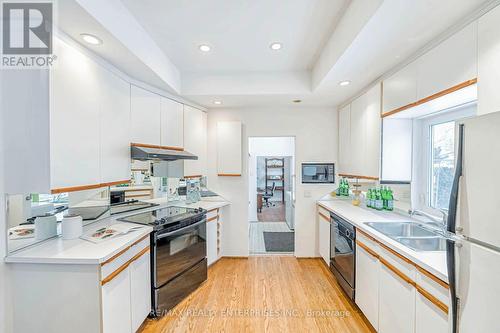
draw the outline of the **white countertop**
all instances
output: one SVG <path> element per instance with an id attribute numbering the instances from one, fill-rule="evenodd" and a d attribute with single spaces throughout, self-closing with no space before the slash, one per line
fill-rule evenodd
<path id="1" fill-rule="evenodd" d="M 152 227 L 145 226 L 142 228 L 124 235 L 120 235 L 108 240 L 96 244 L 79 238 L 72 240 L 64 240 L 59 236 L 17 251 L 9 255 L 5 258 L 5 262 L 10 263 L 28 263 L 51 264 L 99 264 L 105 261 L 129 246 L 152 231 Z M 120 214 L 97 221 L 84 227 L 84 234 L 102 227 L 117 223 L 128 225 L 130 223 L 117 222 L 116 219 L 126 216 L 169 206 L 176 206 L 196 208 L 200 207 L 209 210 L 223 207 L 231 204 L 222 197 L 210 197 L 193 204 L 188 204 L 184 202 L 167 202 L 166 198 L 152 199 L 147 201 L 159 204 L 160 206 Z"/>
<path id="2" fill-rule="evenodd" d="M 374 210 L 364 207 L 357 207 L 352 205 L 350 200 L 342 199 L 336 199 L 328 196 L 328 198 L 323 198 L 317 202 L 321 206 L 326 209 L 353 223 L 355 226 L 378 240 L 382 243 L 423 268 L 427 270 L 442 280 L 447 281 L 446 251 L 425 251 L 417 252 L 403 245 L 365 224 L 367 222 L 391 222 L 412 221 L 421 222 L 395 212 L 379 211 Z"/>

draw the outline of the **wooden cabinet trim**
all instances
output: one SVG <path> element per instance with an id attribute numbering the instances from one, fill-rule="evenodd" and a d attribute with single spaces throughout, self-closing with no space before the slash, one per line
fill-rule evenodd
<path id="1" fill-rule="evenodd" d="M 122 180 L 120 181 L 115 181 L 113 182 L 101 183 L 102 188 L 103 187 L 108 186 L 112 186 L 117 185 L 130 183 L 130 180 Z"/>
<path id="2" fill-rule="evenodd" d="M 469 80 L 434 94 L 409 104 L 387 112 L 381 114 L 381 118 L 387 117 L 400 112 L 414 107 L 425 103 L 456 91 L 477 83 L 477 78 Z"/>
<path id="3" fill-rule="evenodd" d="M 207 220 L 207 223 L 218 219 L 220 217 L 217 215 L 213 217 L 212 217 Z"/>
<path id="4" fill-rule="evenodd" d="M 144 236 L 138 240 L 133 243 L 130 247 L 132 247 L 138 244 L 144 240 L 145 239 L 150 237 L 150 235 L 146 235 Z"/>
<path id="5" fill-rule="evenodd" d="M 102 183 L 101 183 L 85 185 L 68 187 L 58 188 L 51 189 L 51 194 L 56 194 L 70 192 L 80 191 L 93 189 L 97 189 L 103 187 L 113 186 L 115 185 L 128 183 L 131 181 L 129 180 L 122 180 L 118 181 Z"/>
<path id="6" fill-rule="evenodd" d="M 448 306 L 434 296 L 418 285 L 416 285 L 416 288 L 419 293 L 428 300 L 445 313 L 448 314 L 449 311 Z"/>
<path id="7" fill-rule="evenodd" d="M 135 143 L 131 143 L 131 146 L 146 148 L 161 149 L 165 149 L 179 151 L 184 151 L 184 148 L 182 147 L 168 146 L 155 145 L 151 144 Z"/>
<path id="8" fill-rule="evenodd" d="M 215 209 L 208 210 L 207 213 L 210 213 L 216 211 L 218 214 L 219 208 L 213 208 Z"/>
<path id="9" fill-rule="evenodd" d="M 117 269 L 101 281 L 101 286 L 103 286 L 109 282 L 111 281 L 128 267 L 130 266 L 130 264 L 138 259 L 147 252 L 150 251 L 150 247 L 148 246 L 142 250 L 132 258 Z"/>
<path id="10" fill-rule="evenodd" d="M 141 238 L 125 248 L 102 263 L 100 265 L 101 267 L 113 261 L 118 257 L 125 253 L 127 251 L 132 247 L 138 244 L 142 241 L 150 236 L 149 234 L 147 235 L 146 235 Z"/>
<path id="11" fill-rule="evenodd" d="M 370 176 L 360 175 L 349 174 L 343 173 L 339 173 L 338 176 L 347 178 L 352 179 L 361 179 L 372 180 L 376 181 L 379 180 L 379 177 Z"/>
<path id="12" fill-rule="evenodd" d="M 441 286 L 446 289 L 449 289 L 449 285 L 444 281 L 440 279 L 420 266 L 416 265 L 417 270 L 424 275 L 431 279 L 435 282 L 439 284 Z"/>
<path id="13" fill-rule="evenodd" d="M 242 175 L 240 174 L 229 174 L 219 173 L 218 176 L 231 177 L 239 177 Z"/>
<path id="14" fill-rule="evenodd" d="M 203 176 L 201 175 L 185 175 L 184 178 L 187 179 L 196 178 L 200 178 Z"/>
<path id="15" fill-rule="evenodd" d="M 324 213 L 318 212 L 319 216 L 323 218 L 325 220 L 330 223 L 330 218 L 323 214 Z"/>
<path id="16" fill-rule="evenodd" d="M 368 246 L 357 240 L 356 239 L 356 244 L 359 246 L 369 254 L 377 259 L 381 258 L 380 257 L 377 253 L 368 247 Z"/>
<path id="17" fill-rule="evenodd" d="M 416 285 L 416 283 L 408 277 L 398 269 L 382 257 L 379 257 L 379 261 L 390 270 L 404 281 L 410 285 L 411 285 L 415 287 Z"/>

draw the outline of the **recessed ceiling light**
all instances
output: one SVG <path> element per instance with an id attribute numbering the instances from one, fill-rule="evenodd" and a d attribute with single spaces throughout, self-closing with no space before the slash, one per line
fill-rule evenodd
<path id="1" fill-rule="evenodd" d="M 293 100 L 293 103 L 300 103 L 303 101 L 299 99 L 295 99 L 297 100 Z"/>
<path id="2" fill-rule="evenodd" d="M 276 51 L 281 49 L 282 48 L 282 44 L 278 42 L 273 42 L 270 46 L 271 49 Z"/>
<path id="3" fill-rule="evenodd" d="M 352 82 L 348 80 L 343 81 L 339 82 L 339 85 L 342 86 L 346 86 L 350 84 Z"/>
<path id="4" fill-rule="evenodd" d="M 214 103 L 212 104 L 218 105 L 222 105 L 222 101 L 218 100 L 216 100 L 212 102 Z"/>
<path id="5" fill-rule="evenodd" d="M 84 41 L 90 44 L 95 45 L 99 45 L 103 43 L 103 42 L 101 39 L 94 35 L 85 33 L 82 33 L 81 36 Z"/>
<path id="6" fill-rule="evenodd" d="M 203 44 L 199 46 L 199 50 L 203 52 L 208 52 L 212 49 L 211 48 L 209 45 Z"/>

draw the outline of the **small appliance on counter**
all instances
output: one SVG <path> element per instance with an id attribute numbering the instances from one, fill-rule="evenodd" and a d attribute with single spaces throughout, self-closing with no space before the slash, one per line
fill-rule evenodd
<path id="1" fill-rule="evenodd" d="M 43 216 L 37 216 L 34 220 L 34 234 L 36 240 L 44 240 L 53 237 L 57 236 L 57 217 L 51 214 L 47 214 Z"/>
<path id="2" fill-rule="evenodd" d="M 78 238 L 82 235 L 83 231 L 83 218 L 78 215 L 67 214 L 63 219 L 61 224 L 62 230 L 62 238 L 65 240 L 69 240 Z"/>
<path id="3" fill-rule="evenodd" d="M 187 183 L 186 188 L 186 200 L 188 204 L 196 203 L 197 202 L 201 200 L 200 189 L 200 180 L 198 179 L 192 178 L 194 179 L 189 179 L 185 182 Z"/>

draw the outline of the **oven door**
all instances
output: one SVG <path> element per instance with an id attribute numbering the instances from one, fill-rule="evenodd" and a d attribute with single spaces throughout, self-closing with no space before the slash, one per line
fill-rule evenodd
<path id="1" fill-rule="evenodd" d="M 351 299 L 354 295 L 355 279 L 355 230 L 353 226 L 347 222 L 332 215 L 331 220 L 331 270 L 336 275 L 337 279 L 347 294 L 351 296 Z"/>
<path id="2" fill-rule="evenodd" d="M 155 234 L 152 260 L 153 262 L 152 283 L 154 288 L 158 288 L 165 284 L 203 260 L 206 256 L 206 219 L 203 220 L 184 228 L 172 232 L 164 233 L 159 232 Z"/>

